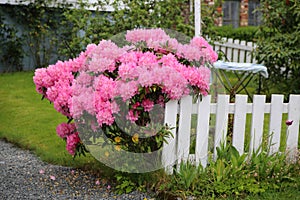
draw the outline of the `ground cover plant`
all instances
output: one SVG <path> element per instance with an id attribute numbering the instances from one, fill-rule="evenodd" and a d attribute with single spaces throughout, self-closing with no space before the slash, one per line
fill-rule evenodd
<path id="1" fill-rule="evenodd" d="M 295 163 L 290 163 L 284 154 L 277 153 L 270 155 L 268 151 L 264 151 L 260 149 L 250 154 L 239 155 L 238 151 L 233 146 L 224 144 L 217 148 L 217 152 L 218 156 L 216 160 L 211 159 L 207 167 L 203 168 L 200 164 L 199 168 L 189 162 L 185 163 L 181 163 L 171 176 L 167 176 L 159 183 L 159 196 L 164 199 L 170 199 L 178 196 L 184 199 L 191 197 L 195 197 L 199 199 L 270 199 L 274 198 L 279 199 L 294 198 L 298 198 L 300 186 L 300 166 L 299 160 Z"/>

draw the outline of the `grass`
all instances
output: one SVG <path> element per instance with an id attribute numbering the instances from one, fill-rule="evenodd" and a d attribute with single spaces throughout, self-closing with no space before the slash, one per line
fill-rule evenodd
<path id="1" fill-rule="evenodd" d="M 65 148 L 65 142 L 56 135 L 56 126 L 60 123 L 67 122 L 67 119 L 55 110 L 52 105 L 46 100 L 41 101 L 41 96 L 35 90 L 35 86 L 32 80 L 34 72 L 30 71 L 31 72 L 22 72 L 2 74 L 0 76 L 0 138 L 4 139 L 22 148 L 31 150 L 44 161 L 50 163 L 65 166 L 71 166 L 76 168 L 91 169 L 99 169 L 108 170 L 99 162 L 89 155 L 86 157 L 78 157 L 74 160 L 72 156 L 68 154 Z"/>

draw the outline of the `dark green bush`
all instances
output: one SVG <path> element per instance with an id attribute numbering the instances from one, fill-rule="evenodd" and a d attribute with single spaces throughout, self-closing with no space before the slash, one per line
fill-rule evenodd
<path id="1" fill-rule="evenodd" d="M 260 0 L 260 10 L 262 13 L 262 20 L 263 24 L 259 27 L 257 34 L 258 42 L 257 40 L 258 47 L 256 53 L 257 61 L 267 66 L 269 74 L 269 79 L 264 82 L 264 89 L 266 94 L 278 93 L 282 93 L 286 95 L 287 98 L 290 93 L 300 93 L 300 47 L 300 7 L 299 0 L 276 1 Z"/>
<path id="2" fill-rule="evenodd" d="M 223 26 L 219 27 L 213 27 L 213 29 L 218 36 L 230 38 L 242 40 L 249 41 L 256 41 L 255 35 L 256 31 L 257 33 L 258 27 L 252 26 L 242 27 L 234 28 L 231 26 Z"/>

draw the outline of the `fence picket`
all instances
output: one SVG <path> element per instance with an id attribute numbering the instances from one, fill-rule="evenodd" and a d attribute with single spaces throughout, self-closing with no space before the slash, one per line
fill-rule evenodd
<path id="1" fill-rule="evenodd" d="M 235 110 L 234 115 L 233 134 L 233 139 L 232 143 L 235 148 L 237 149 L 241 156 L 244 152 L 244 148 L 245 134 L 246 123 L 247 107 L 247 102 L 248 96 L 244 95 L 236 95 L 235 100 Z"/>
<path id="2" fill-rule="evenodd" d="M 184 161 L 186 162 L 187 161 L 189 156 L 190 136 L 191 121 L 192 105 L 192 96 L 184 96 L 180 101 L 180 114 L 178 131 L 177 138 L 178 136 L 177 153 L 178 162 Z"/>
<path id="3" fill-rule="evenodd" d="M 245 62 L 246 54 L 246 50 L 242 49 L 240 51 L 240 55 L 239 62 Z M 246 46 L 246 41 L 241 41 L 240 45 L 242 46 Z"/>
<path id="4" fill-rule="evenodd" d="M 166 173 L 167 173 L 171 174 L 173 170 L 172 167 L 172 166 L 176 160 L 176 142 L 177 144 L 176 135 L 176 127 L 177 113 L 178 101 L 169 101 L 166 105 L 165 109 L 165 113 L 164 124 L 167 124 L 170 128 L 175 127 L 175 128 L 171 130 L 173 137 L 167 138 L 166 139 L 168 143 L 169 144 L 164 144 L 164 148 L 162 150 L 162 160 L 163 166 L 167 167 L 165 169 Z"/>
<path id="5" fill-rule="evenodd" d="M 196 165 L 198 166 L 200 162 L 203 167 L 207 166 L 208 154 L 208 148 L 209 132 L 209 128 L 210 122 L 209 124 L 210 116 L 210 108 L 211 96 L 209 95 L 204 97 L 201 99 L 203 100 L 198 102 L 198 115 L 197 120 L 196 141 L 195 153 Z"/>
<path id="6" fill-rule="evenodd" d="M 250 153 L 257 150 L 261 144 L 262 142 L 264 118 L 265 102 L 266 97 L 263 95 L 254 95 L 253 102 L 252 114 L 251 129 L 250 149 Z"/>
<path id="7" fill-rule="evenodd" d="M 229 61 L 233 60 L 232 59 L 232 52 L 233 48 L 232 47 L 228 47 L 227 50 L 226 55 Z M 233 43 L 233 39 L 232 38 L 228 38 L 228 43 L 232 43 L 231 44 Z"/>
<path id="8" fill-rule="evenodd" d="M 214 159 L 217 156 L 216 147 L 220 146 L 221 142 L 225 142 L 227 134 L 228 115 L 229 107 L 229 96 L 227 95 L 218 95 L 217 99 L 218 103 L 217 105 L 216 122 L 215 132 L 214 145 Z"/>
<path id="9" fill-rule="evenodd" d="M 286 149 L 290 156 L 291 160 L 295 160 L 296 157 L 298 152 L 299 129 L 300 111 L 300 95 L 290 95 L 289 105 L 288 110 L 288 120 L 293 120 L 293 121 L 292 125 L 289 126 L 287 130 L 287 145 Z"/>
<path id="10" fill-rule="evenodd" d="M 226 55 L 227 55 L 227 47 L 223 44 L 222 43 L 220 50 L 221 51 Z M 227 38 L 222 38 L 222 39 L 226 44 L 227 42 Z"/>
<path id="11" fill-rule="evenodd" d="M 239 51 L 241 51 L 237 48 L 234 48 L 233 51 L 233 58 L 232 62 L 239 62 Z M 234 44 L 239 45 L 240 41 L 238 40 L 234 40 Z"/>
<path id="12" fill-rule="evenodd" d="M 271 104 L 269 130 L 269 140 L 270 150 L 270 154 L 272 154 L 278 151 L 279 149 L 280 143 L 281 127 L 283 108 L 283 95 L 277 95 L 273 94 L 271 98 Z"/>
<path id="13" fill-rule="evenodd" d="M 254 56 L 253 58 L 252 51 L 256 48 L 256 44 L 252 42 L 247 42 L 242 40 L 242 41 L 237 39 L 233 40 L 232 38 L 222 38 L 222 42 L 215 41 L 213 47 L 216 52 L 221 51 L 224 53 L 230 62 L 242 62 L 253 63 L 257 63 L 257 62 Z"/>
<path id="14" fill-rule="evenodd" d="M 233 129 L 233 135 L 232 142 L 240 154 L 247 152 L 251 154 L 259 148 L 262 143 L 263 139 L 264 117 L 265 113 L 270 113 L 270 118 L 268 134 L 271 153 L 278 152 L 280 144 L 282 116 L 283 113 L 288 113 L 288 119 L 293 120 L 293 124 L 288 127 L 286 142 L 286 148 L 291 159 L 294 161 L 298 152 L 299 130 L 300 110 L 300 95 L 291 94 L 289 103 L 283 103 L 283 95 L 272 95 L 271 103 L 265 103 L 266 95 L 254 95 L 253 103 L 247 103 L 247 95 L 236 95 L 235 99 L 235 103 L 229 103 L 229 95 L 218 95 L 217 102 L 212 104 L 211 94 L 204 97 L 195 104 L 192 103 L 192 97 L 188 96 L 181 99 L 180 103 L 178 133 L 176 133 L 177 113 L 178 115 L 178 101 L 171 101 L 166 104 L 165 115 L 165 123 L 175 128 L 171 130 L 175 137 L 166 139 L 169 144 L 165 145 L 162 151 L 162 162 L 169 167 L 165 167 L 166 173 L 172 173 L 172 165 L 177 164 L 188 159 L 197 165 L 207 166 L 208 156 L 212 153 L 216 159 L 216 149 L 222 141 L 225 142 L 227 134 L 228 118 L 229 113 L 234 114 Z M 197 113 L 196 141 L 195 154 L 189 154 L 190 144 L 190 137 L 191 115 Z M 247 113 L 252 113 L 250 132 L 250 148 L 244 150 L 246 118 Z M 210 133 L 210 120 L 211 114 L 216 114 L 215 132 Z M 210 134 L 213 134 L 214 140 L 214 146 L 211 153 L 209 148 Z"/>
<path id="15" fill-rule="evenodd" d="M 246 51 L 246 61 L 245 62 L 249 63 L 253 63 L 252 59 L 252 55 L 251 51 Z M 247 42 L 246 45 L 247 46 L 252 48 L 253 43 L 251 42 Z"/>

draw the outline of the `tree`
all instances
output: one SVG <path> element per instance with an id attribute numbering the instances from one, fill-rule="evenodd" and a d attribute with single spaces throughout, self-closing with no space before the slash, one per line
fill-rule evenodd
<path id="1" fill-rule="evenodd" d="M 270 78 L 264 82 L 264 87 L 266 91 L 270 93 L 279 92 L 285 94 L 296 93 L 300 93 L 300 15 L 300 4 L 299 0 L 261 0 L 259 9 L 262 13 L 262 24 L 257 33 L 258 42 L 257 40 L 258 47 L 255 53 L 256 53 L 257 60 L 267 66 L 269 72 Z"/>

